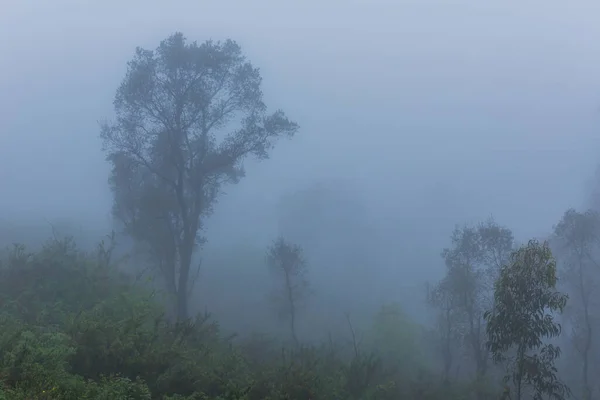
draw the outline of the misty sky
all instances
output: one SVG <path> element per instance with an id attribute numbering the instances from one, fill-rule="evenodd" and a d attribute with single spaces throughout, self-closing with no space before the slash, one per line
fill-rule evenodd
<path id="1" fill-rule="evenodd" d="M 106 182 L 108 167 L 100 150 L 98 120 L 112 116 L 112 98 L 137 45 L 153 49 L 169 34 L 180 30 L 191 40 L 235 38 L 253 63 L 262 69 L 267 105 L 283 109 L 302 126 L 297 138 L 282 142 L 269 160 L 259 165 L 248 164 L 248 177 L 222 200 L 210 225 L 215 235 L 249 235 L 255 223 L 272 224 L 270 212 L 281 194 L 323 179 L 344 178 L 359 187 L 375 223 L 400 226 L 418 246 L 430 237 L 446 238 L 455 223 L 472 222 L 493 214 L 500 223 L 510 226 L 520 239 L 547 233 L 568 206 L 581 207 L 585 202 L 585 186 L 600 158 L 600 23 L 600 3 L 596 0 L 547 1 L 481 0 L 348 1 L 332 0 L 286 2 L 273 0 L 237 1 L 36 1 L 0 0 L 0 220 L 71 218 L 83 223 L 106 223 L 111 201 Z"/>

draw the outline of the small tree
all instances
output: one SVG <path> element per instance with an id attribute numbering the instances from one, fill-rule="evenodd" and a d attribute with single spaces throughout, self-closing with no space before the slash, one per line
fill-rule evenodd
<path id="1" fill-rule="evenodd" d="M 180 32 L 165 39 L 155 51 L 138 48 L 133 60 L 129 62 L 126 76 L 117 91 L 114 103 L 116 121 L 101 125 L 101 135 L 104 149 L 112 166 L 110 183 L 114 196 L 113 214 L 125 227 L 128 234 L 136 241 L 144 244 L 164 278 L 167 288 L 173 296 L 177 319 L 188 318 L 188 301 L 193 253 L 200 243 L 199 234 L 205 217 L 211 212 L 224 184 L 237 182 L 243 175 L 242 163 L 249 155 L 263 160 L 279 137 L 293 135 L 299 127 L 280 110 L 268 115 L 261 90 L 262 79 L 258 70 L 243 55 L 240 46 L 231 40 L 223 42 L 188 43 Z"/>
<path id="2" fill-rule="evenodd" d="M 307 279 L 307 264 L 304 258 L 302 247 L 289 243 L 284 238 L 280 237 L 268 248 L 267 255 L 267 265 L 277 280 L 279 287 L 273 292 L 273 299 L 278 309 L 278 316 L 289 319 L 291 336 L 295 345 L 299 345 L 296 329 L 296 320 L 299 309 L 310 292 L 309 283 Z"/>
<path id="3" fill-rule="evenodd" d="M 502 268 L 495 285 L 495 312 L 486 311 L 488 343 L 495 362 L 508 361 L 512 372 L 505 377 L 505 382 L 512 380 L 516 394 L 516 400 L 524 398 L 524 385 L 530 386 L 534 393 L 526 397 L 538 400 L 543 398 L 564 399 L 569 393 L 568 387 L 557 379 L 557 371 L 554 363 L 560 354 L 560 348 L 551 344 L 544 344 L 542 339 L 555 337 L 560 334 L 561 326 L 554 320 L 553 312 L 562 312 L 567 302 L 567 295 L 561 293 L 556 290 L 556 264 L 547 242 L 542 245 L 533 240 L 512 254 L 510 263 Z"/>

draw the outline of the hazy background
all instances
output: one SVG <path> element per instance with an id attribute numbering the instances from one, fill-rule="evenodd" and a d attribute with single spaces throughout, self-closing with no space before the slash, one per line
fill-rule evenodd
<path id="1" fill-rule="evenodd" d="M 314 0 L 293 2 L 267 1 L 30 1 L 0 0 L 0 225 L 11 241 L 37 227 L 44 237 L 49 233 L 47 221 L 73 223 L 90 234 L 109 231 L 111 197 L 106 182 L 109 169 L 100 150 L 98 120 L 112 116 L 112 99 L 136 46 L 154 49 L 167 35 L 180 30 L 191 40 L 231 38 L 239 42 L 250 60 L 261 68 L 267 105 L 282 109 L 302 126 L 295 139 L 282 142 L 263 164 L 247 163 L 247 177 L 237 186 L 228 188 L 207 226 L 207 254 L 221 254 L 204 260 L 205 281 L 213 277 L 212 289 L 224 299 L 243 288 L 225 282 L 215 266 L 232 262 L 223 254 L 243 246 L 254 251 L 257 265 L 243 269 L 244 274 L 265 278 L 258 254 L 277 233 L 307 225 L 304 241 L 313 232 L 327 232 L 308 249 L 323 287 L 352 287 L 349 280 L 367 287 L 375 301 L 411 297 L 425 280 L 437 278 L 442 267 L 439 253 L 455 224 L 478 221 L 490 216 L 513 229 L 518 240 L 547 234 L 567 208 L 586 206 L 586 188 L 599 160 L 600 136 L 600 3 L 596 0 L 549 1 L 449 0 L 382 1 Z M 326 228 L 306 218 L 315 208 L 311 206 L 282 226 L 281 196 L 319 186 L 329 188 L 329 201 L 322 209 L 323 216 L 339 210 Z M 348 271 L 343 258 L 326 259 L 334 250 L 365 266 L 349 276 L 331 271 Z M 258 303 L 265 293 L 246 288 Z M 232 306 L 232 302 L 214 300 L 214 308 Z M 351 226 L 340 226 L 340 220 L 352 221 Z M 345 294 L 335 300 L 342 305 Z"/>

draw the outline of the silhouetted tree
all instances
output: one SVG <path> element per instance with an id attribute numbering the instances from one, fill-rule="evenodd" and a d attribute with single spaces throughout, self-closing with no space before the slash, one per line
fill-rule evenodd
<path id="1" fill-rule="evenodd" d="M 560 348 L 551 344 L 544 344 L 542 339 L 555 337 L 560 334 L 561 327 L 554 319 L 554 312 L 563 312 L 568 296 L 556 290 L 556 263 L 546 242 L 542 245 L 533 240 L 512 254 L 510 264 L 502 268 L 495 286 L 495 310 L 486 312 L 488 345 L 496 362 L 510 361 L 511 373 L 505 376 L 505 382 L 512 381 L 515 387 L 515 400 L 521 400 L 524 396 L 538 400 L 547 398 L 562 399 L 569 395 L 569 390 L 557 377 L 557 372 L 554 363 L 560 354 Z M 532 387 L 532 393 L 524 393 L 524 385 Z"/>
<path id="2" fill-rule="evenodd" d="M 581 356 L 582 368 L 582 399 L 587 400 L 592 399 L 592 388 L 590 384 L 590 360 L 594 334 L 594 326 L 593 321 L 598 315 L 595 310 L 599 308 L 598 288 L 600 269 L 597 258 L 600 242 L 600 219 L 597 213 L 591 210 L 581 213 L 569 208 L 554 229 L 554 233 L 560 251 L 560 259 L 563 263 L 563 273 L 566 286 L 572 295 L 568 312 L 573 329 L 571 338 L 577 353 Z"/>
<path id="3" fill-rule="evenodd" d="M 483 316 L 485 311 L 494 309 L 493 283 L 503 264 L 507 262 L 513 246 L 513 236 L 510 229 L 500 226 L 492 219 L 488 220 L 475 226 L 465 226 L 454 230 L 451 239 L 452 247 L 445 249 L 442 253 L 447 269 L 445 278 L 438 288 L 438 309 L 443 312 L 450 313 L 448 307 L 452 306 L 454 319 L 459 318 L 460 327 L 456 328 L 464 337 L 467 349 L 472 356 L 475 365 L 476 379 L 481 380 L 487 373 L 489 354 L 486 344 L 485 333 L 485 320 Z"/>
<path id="4" fill-rule="evenodd" d="M 242 160 L 251 155 L 263 160 L 279 137 L 293 135 L 299 127 L 288 119 L 281 110 L 267 115 L 261 89 L 261 77 L 258 69 L 245 59 L 238 44 L 231 40 L 223 42 L 187 43 L 181 32 L 164 39 L 155 51 L 138 48 L 124 79 L 117 91 L 114 103 L 116 121 L 102 124 L 101 137 L 112 168 L 110 183 L 114 196 L 114 214 L 124 225 L 127 232 L 136 240 L 145 244 L 154 254 L 156 262 L 174 299 L 177 318 L 188 318 L 188 301 L 191 263 L 194 250 L 201 242 L 198 233 L 202 228 L 204 217 L 210 213 L 224 183 L 237 183 L 243 175 Z"/>
<path id="5" fill-rule="evenodd" d="M 443 378 L 445 383 L 450 383 L 450 375 L 457 349 L 460 343 L 460 324 L 461 318 L 458 306 L 458 299 L 449 284 L 448 276 L 431 288 L 428 285 L 427 296 L 427 303 L 437 311 L 434 329 L 437 338 L 443 364 Z"/>
<path id="6" fill-rule="evenodd" d="M 288 243 L 284 238 L 280 237 L 267 249 L 267 265 L 278 281 L 279 288 L 275 290 L 273 299 L 278 309 L 279 316 L 289 319 L 291 335 L 295 345 L 299 345 L 296 329 L 296 322 L 297 314 L 303 302 L 310 293 L 309 284 L 307 277 L 307 264 L 300 246 Z"/>

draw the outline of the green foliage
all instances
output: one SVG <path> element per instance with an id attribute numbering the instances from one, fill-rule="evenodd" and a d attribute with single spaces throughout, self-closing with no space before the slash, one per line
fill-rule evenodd
<path id="1" fill-rule="evenodd" d="M 260 337 L 251 337 L 235 342 L 222 336 L 218 325 L 207 315 L 175 323 L 163 318 L 163 307 L 148 289 L 120 272 L 110 264 L 106 246 L 93 253 L 79 252 L 70 239 L 50 241 L 39 253 L 29 253 L 21 246 L 16 246 L 5 254 L 0 271 L 0 300 L 3 304 L 0 319 L 0 399 L 57 399 L 68 400 L 90 399 L 240 400 L 319 399 L 392 400 L 399 399 L 460 399 L 469 389 L 455 385 L 451 387 L 441 385 L 435 374 L 407 372 L 417 364 L 418 348 L 414 341 L 419 332 L 397 305 L 387 307 L 376 317 L 370 336 L 370 346 L 376 352 L 348 351 L 330 342 L 327 346 L 303 347 L 282 351 L 277 342 Z"/>
<path id="2" fill-rule="evenodd" d="M 551 338 L 560 335 L 560 326 L 554 319 L 553 312 L 562 312 L 567 302 L 567 296 L 557 291 L 556 263 L 547 244 L 540 245 L 537 241 L 530 241 L 527 246 L 522 247 L 512 254 L 510 264 L 502 268 L 495 286 L 495 310 L 486 312 L 488 341 L 495 361 L 506 361 L 510 353 L 512 357 L 512 373 L 506 376 L 505 381 L 513 380 L 517 399 L 521 399 L 524 394 L 523 384 L 530 385 L 533 389 L 532 398 L 536 400 L 544 398 L 563 399 L 568 393 L 568 388 L 557 379 L 554 361 L 560 356 L 560 348 L 551 344 L 544 344 L 544 338 Z M 509 352 L 514 350 L 514 356 Z"/>
<path id="3" fill-rule="evenodd" d="M 420 327 L 414 324 L 399 304 L 391 304 L 383 306 L 375 316 L 373 326 L 369 335 L 370 346 L 386 365 L 390 365 L 400 370 L 403 375 L 410 374 L 423 367 L 419 352 L 419 344 L 418 339 L 420 332 Z"/>

